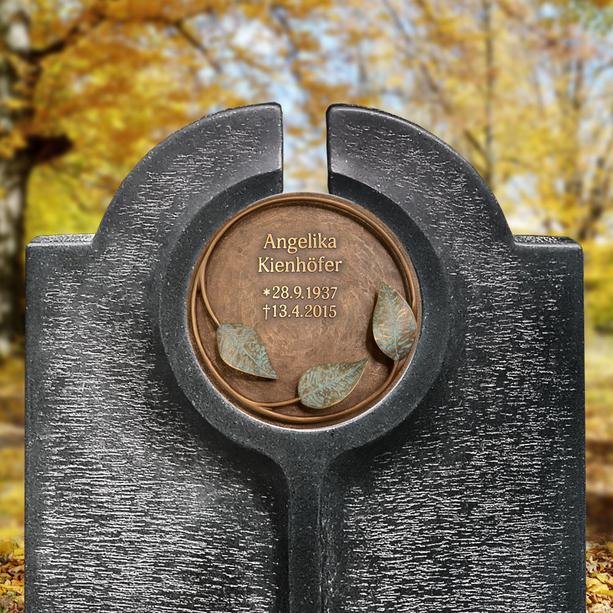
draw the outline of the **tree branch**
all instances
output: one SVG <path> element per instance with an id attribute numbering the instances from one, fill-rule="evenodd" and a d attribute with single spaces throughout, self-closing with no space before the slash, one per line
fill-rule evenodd
<path id="1" fill-rule="evenodd" d="M 613 204 L 610 192 L 611 190 L 611 175 L 613 171 L 613 158 L 610 154 L 613 149 L 613 131 L 610 136 L 606 141 L 604 145 L 603 152 L 596 158 L 594 174 L 587 199 L 588 210 L 580 225 L 577 234 L 578 241 L 584 241 L 595 237 L 596 233 L 596 226 Z"/>
<path id="2" fill-rule="evenodd" d="M 185 19 L 179 19 L 171 24 L 179 35 L 181 35 L 187 43 L 202 54 L 213 69 L 217 75 L 222 72 L 222 67 L 216 59 L 212 57 L 209 49 L 205 46 L 203 42 L 196 37 L 189 27 Z"/>
<path id="3" fill-rule="evenodd" d="M 212 57 L 208 48 L 197 37 L 188 26 L 187 20 L 207 12 L 204 10 L 192 13 L 181 18 L 173 20 L 163 15 L 154 15 L 146 17 L 141 20 L 135 20 L 120 18 L 113 18 L 98 8 L 89 9 L 88 14 L 82 14 L 65 33 L 62 37 L 41 48 L 34 48 L 17 54 L 23 59 L 33 64 L 37 64 L 44 58 L 61 53 L 83 36 L 89 33 L 103 23 L 123 24 L 136 21 L 173 28 L 181 37 L 204 56 L 216 73 L 220 73 L 222 69 L 220 64 Z"/>
<path id="4" fill-rule="evenodd" d="M 46 57 L 58 54 L 62 52 L 84 34 L 94 29 L 105 20 L 105 15 L 94 6 L 80 15 L 66 31 L 62 37 L 57 39 L 42 47 L 37 48 L 33 48 L 17 53 L 24 60 L 32 64 L 36 64 Z"/>
<path id="5" fill-rule="evenodd" d="M 433 76 L 429 68 L 422 60 L 417 61 L 417 67 L 422 75 L 429 90 L 436 98 L 444 113 L 449 117 L 455 116 L 455 111 L 442 89 Z M 383 0 L 383 4 L 389 13 L 396 28 L 405 44 L 402 51 L 406 58 L 411 62 L 415 61 L 415 57 L 411 54 L 411 50 L 414 46 L 413 41 L 410 34 L 396 9 L 389 0 Z M 487 157 L 485 149 L 479 140 L 469 128 L 462 128 L 462 135 L 466 140 L 487 163 Z M 428 18 L 433 17 L 428 6 L 420 1 L 420 6 Z"/>

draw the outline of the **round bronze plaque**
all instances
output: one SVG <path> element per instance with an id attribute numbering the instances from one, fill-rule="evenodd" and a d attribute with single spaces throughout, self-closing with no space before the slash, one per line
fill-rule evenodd
<path id="1" fill-rule="evenodd" d="M 246 208 L 221 227 L 205 247 L 194 275 L 190 290 L 190 325 L 196 352 L 208 377 L 239 408 L 268 422 L 288 427 L 319 428 L 351 418 L 375 404 L 404 372 L 413 354 L 420 328 L 421 302 L 416 273 L 403 247 L 384 224 L 360 206 L 330 195 L 296 193 L 273 196 Z"/>

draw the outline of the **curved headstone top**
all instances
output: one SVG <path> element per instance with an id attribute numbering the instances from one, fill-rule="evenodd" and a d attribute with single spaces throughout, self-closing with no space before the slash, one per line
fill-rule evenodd
<path id="1" fill-rule="evenodd" d="M 190 208 L 195 208 L 255 178 L 266 187 L 261 191 L 269 195 L 283 190 L 283 158 L 282 110 L 278 104 L 270 103 L 222 111 L 203 118 L 177 131 L 151 150 L 134 168 L 122 183 L 111 203 L 95 236 L 95 250 L 122 249 L 129 241 L 138 241 L 145 250 L 154 236 L 158 240 L 164 240 L 164 232 L 172 233 L 174 220 Z"/>
<path id="2" fill-rule="evenodd" d="M 335 191 L 335 186 L 351 180 L 363 183 L 401 205 L 417 223 L 432 229 L 431 239 L 451 247 L 466 235 L 482 242 L 499 241 L 510 243 L 512 236 L 502 211 L 494 196 L 473 167 L 448 145 L 416 124 L 378 110 L 346 105 L 333 105 L 327 113 L 329 152 L 328 166 L 330 191 Z"/>

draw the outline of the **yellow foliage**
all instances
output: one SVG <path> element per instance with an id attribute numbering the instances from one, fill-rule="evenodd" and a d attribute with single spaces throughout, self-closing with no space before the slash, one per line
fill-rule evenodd
<path id="1" fill-rule="evenodd" d="M 24 552 L 23 545 L 5 541 L 0 541 L 0 610 L 7 613 L 18 613 L 23 611 L 24 601 Z"/>
<path id="2" fill-rule="evenodd" d="M 613 609 L 613 543 L 606 544 L 596 544 L 588 548 L 586 556 L 586 568 L 587 572 L 586 585 L 586 595 L 587 613 L 610 613 Z"/>
<path id="3" fill-rule="evenodd" d="M 8 102 L 16 113 L 15 129 L 0 139 L 0 155 L 7 157 L 24 148 L 32 136 L 66 135 L 72 144 L 70 151 L 46 164 L 36 166 L 30 182 L 26 226 L 26 240 L 40 233 L 94 232 L 101 215 L 122 178 L 150 148 L 174 130 L 213 110 L 273 99 L 275 89 L 289 78 L 302 93 L 298 120 L 287 122 L 293 134 L 303 136 L 312 130 L 319 144 L 323 137 L 322 119 L 326 105 L 342 97 L 347 88 L 321 69 L 327 55 L 320 34 L 303 26 L 311 20 L 322 20 L 338 5 L 330 0 L 296 0 L 274 3 L 246 2 L 230 3 L 220 0 L 78 0 L 69 4 L 60 0 L 35 0 L 31 5 L 31 48 L 37 53 L 34 65 L 16 54 L 11 60 L 20 70 L 21 81 Z"/>
<path id="4" fill-rule="evenodd" d="M 0 157 L 9 158 L 28 148 L 33 137 L 67 135 L 71 150 L 36 166 L 29 179 L 25 240 L 37 234 L 93 232 L 120 181 L 145 152 L 174 130 L 207 113 L 227 107 L 276 99 L 284 103 L 289 189 L 325 185 L 323 116 L 328 103 L 345 102 L 381 107 L 423 124 L 459 149 L 494 187 L 517 232 L 566 234 L 585 242 L 590 323 L 609 331 L 613 321 L 613 260 L 610 217 L 613 205 L 608 177 L 613 174 L 610 102 L 613 90 L 610 28 L 591 29 L 581 7 L 590 4 L 557 0 L 546 5 L 538 1 L 438 0 L 367 2 L 360 0 L 280 0 L 276 2 L 237 0 L 30 0 L 31 57 L 0 51 L 18 82 L 1 104 L 16 119 L 11 130 L 0 132 Z M 22 448 L 0 450 L 0 607 L 21 607 L 23 550 L 11 544 L 21 538 L 23 513 Z M 589 362 L 588 434 L 612 438 L 610 347 Z M 603 546 L 588 554 L 588 602 L 594 613 L 612 609 L 611 552 Z M 0 371 L 0 397 L 21 399 L 21 370 L 13 363 L 5 363 Z M 601 23 L 608 0 L 591 0 L 591 21 Z M 9 418 L 17 425 L 21 419 L 21 403 Z"/>

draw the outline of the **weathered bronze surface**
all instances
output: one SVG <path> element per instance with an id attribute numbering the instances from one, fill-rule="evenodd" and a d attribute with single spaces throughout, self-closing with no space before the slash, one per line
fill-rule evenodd
<path id="1" fill-rule="evenodd" d="M 388 357 L 395 361 L 400 360 L 408 355 L 412 349 L 417 332 L 416 319 L 413 311 L 410 306 L 398 291 L 384 284 L 379 291 L 373 317 L 373 335 L 378 346 Z"/>
<path id="2" fill-rule="evenodd" d="M 204 369 L 219 389 L 243 410 L 268 421 L 292 427 L 318 427 L 345 420 L 369 408 L 388 391 L 407 366 L 414 351 L 422 311 L 416 276 L 410 259 L 387 228 L 371 214 L 353 203 L 323 194 L 284 194 L 261 201 L 241 212 L 220 228 L 204 249 L 193 278 L 189 299 L 194 346 Z"/>

